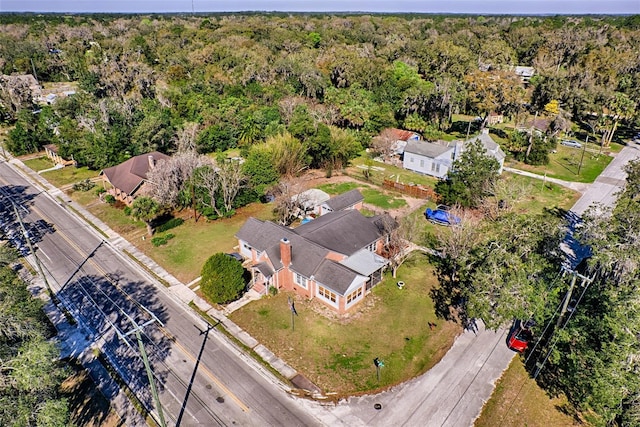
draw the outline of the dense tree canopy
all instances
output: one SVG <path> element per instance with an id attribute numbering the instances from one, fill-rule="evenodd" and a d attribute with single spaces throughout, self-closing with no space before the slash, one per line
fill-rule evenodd
<path id="1" fill-rule="evenodd" d="M 0 424 L 8 426 L 31 426 L 35 425 L 58 426 L 69 425 L 69 411 L 66 399 L 60 393 L 59 388 L 67 373 L 65 366 L 59 359 L 59 352 L 55 343 L 49 340 L 53 332 L 43 311 L 41 301 L 32 297 L 23 281 L 8 267 L 1 267 L 0 272 Z"/>
<path id="2" fill-rule="evenodd" d="M 528 108 L 541 113 L 552 100 L 576 122 L 584 121 L 586 113 L 598 115 L 605 144 L 613 140 L 620 125 L 639 121 L 636 107 L 640 101 L 640 71 L 637 60 L 640 35 L 636 17 L 460 17 L 425 15 L 375 16 L 320 16 L 274 14 L 267 16 L 227 14 L 206 16 L 84 16 L 48 17 L 7 15 L 0 17 L 0 70 L 5 74 L 35 72 L 40 82 L 77 81 L 81 90 L 70 98 L 59 100 L 50 111 L 36 114 L 26 87 L 0 80 L 0 119 L 16 124 L 7 143 L 16 154 L 33 151 L 52 141 L 60 145 L 62 154 L 98 170 L 153 149 L 169 154 L 177 150 L 175 137 L 186 122 L 198 123 L 197 149 L 203 153 L 237 147 L 248 147 L 287 130 L 303 143 L 311 166 L 335 168 L 353 156 L 359 146 L 336 152 L 336 139 L 342 144 L 352 138 L 337 137 L 333 127 L 353 132 L 352 137 L 362 145 L 386 127 L 406 127 L 436 137 L 450 125 L 453 112 L 485 116 L 493 110 L 516 119 Z M 534 66 L 537 72 L 528 86 L 520 83 L 512 68 L 517 65 Z"/>

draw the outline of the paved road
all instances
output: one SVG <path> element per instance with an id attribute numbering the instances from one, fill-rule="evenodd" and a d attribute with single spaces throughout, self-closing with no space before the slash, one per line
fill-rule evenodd
<path id="1" fill-rule="evenodd" d="M 590 187 L 575 204 L 571 210 L 577 215 L 581 215 L 590 207 L 595 205 L 612 206 L 617 198 L 616 193 L 624 187 L 626 178 L 626 173 L 623 169 L 626 164 L 631 160 L 640 157 L 640 145 L 634 144 L 624 147 L 615 157 Z"/>
<path id="2" fill-rule="evenodd" d="M 256 370 L 248 368 L 241 353 L 235 350 L 214 331 L 207 342 L 193 390 L 198 399 L 203 401 L 199 408 L 189 400 L 189 420 L 182 425 L 195 425 L 197 419 L 211 417 L 206 411 L 219 411 L 220 419 L 228 424 L 249 425 L 305 425 L 386 426 L 391 425 L 414 426 L 471 426 L 492 393 L 495 383 L 514 355 L 505 345 L 505 331 L 485 331 L 481 324 L 477 335 L 469 331 L 461 335 L 442 361 L 424 375 L 386 392 L 375 395 L 355 397 L 335 405 L 324 405 L 308 401 L 299 401 L 288 396 Z M 169 342 L 166 355 L 155 361 L 154 368 L 166 376 L 188 378 L 194 367 L 193 356 L 197 355 L 204 340 L 194 325 L 204 328 L 188 311 L 184 311 L 162 287 L 152 286 L 149 279 L 140 274 L 134 266 L 113 251 L 108 244 L 102 244 L 91 258 L 100 260 L 103 270 L 91 273 L 98 277 L 106 271 L 119 273 L 118 282 L 128 281 L 126 292 L 152 305 L 157 304 L 159 316 L 166 324 L 166 330 L 180 339 L 175 343 Z M 623 149 L 595 183 L 588 187 L 572 210 L 579 215 L 594 202 L 612 204 L 625 176 L 622 167 L 631 159 L 640 156 L 639 147 L 631 146 Z M 101 240 L 94 235 L 94 239 L 79 239 L 77 235 L 87 233 L 87 224 L 63 216 L 58 220 L 67 225 L 51 235 L 67 232 L 80 248 L 76 256 L 62 241 L 53 246 L 39 243 L 45 256 L 56 258 L 59 251 L 74 261 L 58 274 L 62 284 Z M 45 195 L 35 197 L 36 205 L 48 215 L 59 215 L 53 211 L 61 207 L 54 200 L 40 208 L 39 199 L 49 199 Z M 177 403 L 181 402 L 179 396 L 170 397 L 165 391 L 162 401 L 175 413 Z M 103 283 L 91 284 L 97 289 L 108 289 L 116 296 L 119 292 Z M 8 173 L 3 165 L 0 169 L 0 185 L 6 183 Z M 91 286 L 76 279 L 79 292 Z M 25 181 L 10 179 L 13 185 L 29 187 Z M 60 267 L 49 261 L 48 266 L 52 271 Z M 214 417 L 204 425 L 216 425 Z M 375 403 L 382 405 L 380 410 L 374 408 Z M 224 404 L 220 403 L 218 397 L 223 397 Z M 300 409 L 300 405 L 306 409 L 306 413 Z"/>
<path id="3" fill-rule="evenodd" d="M 69 209 L 65 200 L 54 199 L 42 188 L 35 188 L 4 161 L 0 166 L 0 193 L 5 194 L 3 210 L 9 209 L 6 199 L 10 198 L 20 206 L 21 215 L 36 241 L 36 251 L 54 289 L 68 306 L 69 311 L 80 320 L 80 326 L 90 343 L 101 348 L 149 408 L 154 406 L 148 391 L 148 384 L 133 334 L 127 337 L 133 348 L 126 347 L 123 338 L 116 334 L 116 328 L 124 334 L 132 332 L 131 322 L 122 313 L 126 312 L 140 325 L 152 319 L 142 306 L 150 310 L 165 326 L 151 323 L 144 328 L 143 339 L 159 385 L 161 399 L 169 425 L 175 425 L 182 411 L 181 425 L 241 425 L 254 426 L 276 425 L 299 426 L 318 425 L 322 424 L 301 407 L 270 374 L 249 359 L 215 329 L 205 335 L 206 325 L 162 286 L 149 277 L 85 222 L 80 220 Z M 193 375 L 199 355 L 199 366 Z M 189 393 L 183 410 L 187 389 Z"/>

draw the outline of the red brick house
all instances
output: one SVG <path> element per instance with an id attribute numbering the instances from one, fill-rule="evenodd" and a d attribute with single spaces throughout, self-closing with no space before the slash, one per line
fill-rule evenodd
<path id="1" fill-rule="evenodd" d="M 270 287 L 294 292 L 309 299 L 316 298 L 340 314 L 346 313 L 362 301 L 371 288 L 382 280 L 382 274 L 389 261 L 380 255 L 388 239 L 390 224 L 396 224 L 388 215 L 365 217 L 358 210 L 349 209 L 327 213 L 294 229 L 271 222 L 250 218 L 238 232 L 239 252 L 252 263 L 250 267 L 253 276 L 252 285 L 256 291 L 267 294 Z"/>
<path id="2" fill-rule="evenodd" d="M 158 162 L 169 159 L 171 157 L 156 151 L 133 157 L 118 165 L 103 170 L 100 174 L 102 176 L 104 188 L 107 189 L 107 193 L 113 195 L 116 199 L 121 201 L 130 207 L 135 199 L 138 195 L 146 195 L 150 194 L 150 184 L 147 180 L 147 175 L 148 171 L 156 166 Z"/>

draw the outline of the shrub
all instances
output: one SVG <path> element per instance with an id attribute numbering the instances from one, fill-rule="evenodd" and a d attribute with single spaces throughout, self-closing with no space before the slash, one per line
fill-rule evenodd
<path id="1" fill-rule="evenodd" d="M 90 179 L 86 179 L 84 180 L 73 184 L 72 189 L 75 191 L 84 191 L 82 192 L 88 191 L 95 187 L 95 183 L 93 183 Z"/>
<path id="2" fill-rule="evenodd" d="M 114 196 L 109 194 L 107 195 L 106 195 L 104 199 L 106 203 L 110 204 L 114 204 L 116 200 Z"/>
<path id="3" fill-rule="evenodd" d="M 98 187 L 97 189 L 96 187 L 95 194 L 99 196 L 100 194 L 101 196 L 101 194 L 106 192 L 106 189 L 103 187 Z"/>
<path id="4" fill-rule="evenodd" d="M 129 206 L 125 206 L 123 209 L 123 211 L 126 216 L 130 216 L 132 211 L 132 208 Z"/>
<path id="5" fill-rule="evenodd" d="M 157 232 L 164 232 L 179 226 L 183 224 L 184 223 L 184 219 L 180 218 L 176 218 L 174 217 L 165 222 L 164 223 L 157 226 L 156 229 Z"/>
<path id="6" fill-rule="evenodd" d="M 170 233 L 163 236 L 156 236 L 152 238 L 151 243 L 156 247 L 169 243 L 167 242 L 176 236 L 175 235 Z"/>
<path id="7" fill-rule="evenodd" d="M 216 303 L 226 303 L 238 299 L 245 287 L 245 271 L 241 263 L 237 260 L 223 253 L 216 253 L 207 260 L 204 265 L 201 274 L 202 278 L 200 283 L 203 294 L 210 300 Z"/>

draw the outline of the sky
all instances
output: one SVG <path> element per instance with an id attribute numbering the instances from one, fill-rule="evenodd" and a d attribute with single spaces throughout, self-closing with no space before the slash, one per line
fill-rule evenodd
<path id="1" fill-rule="evenodd" d="M 494 14 L 640 14 L 640 0 L 441 0 L 437 1 L 429 0 L 0 0 L 0 12 L 62 12 L 87 13 L 96 12 L 119 13 L 208 12 L 264 11 L 319 12 L 389 12 L 447 13 Z"/>

